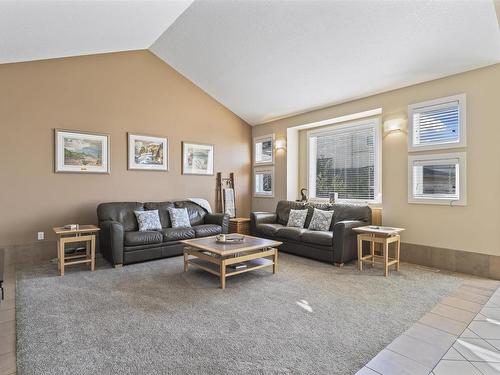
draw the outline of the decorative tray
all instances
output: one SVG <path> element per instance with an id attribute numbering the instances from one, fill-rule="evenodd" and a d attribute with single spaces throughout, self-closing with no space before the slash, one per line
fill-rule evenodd
<path id="1" fill-rule="evenodd" d="M 220 235 L 216 237 L 216 241 L 217 243 L 226 244 L 233 244 L 240 243 L 244 242 L 245 237 L 242 235 Z"/>

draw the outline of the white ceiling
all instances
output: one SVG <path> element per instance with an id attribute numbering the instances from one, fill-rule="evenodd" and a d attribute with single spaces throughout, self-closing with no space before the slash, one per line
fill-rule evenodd
<path id="1" fill-rule="evenodd" d="M 34 1 L 18 0 L 10 1 L 0 0 L 0 63 L 7 63 L 101 53 L 142 49 L 147 49 L 177 18 L 192 2 L 192 0 L 166 1 L 149 1 L 145 0 L 125 1 L 82 1 L 74 0 L 48 1 L 38 0 Z"/>
<path id="2" fill-rule="evenodd" d="M 149 48 L 157 55 L 209 94 L 252 125 L 302 112 L 500 62 L 500 33 L 493 3 L 489 0 L 440 1 L 426 0 L 372 1 L 311 0 L 291 1 L 269 0 L 169 0 L 62 0 L 58 1 L 36 0 L 0 0 L 0 64 L 43 59 Z"/>
<path id="3" fill-rule="evenodd" d="M 195 1 L 151 47 L 153 52 L 251 125 L 409 85 L 500 62 L 500 32 L 492 0 L 451 1 L 254 1 Z"/>

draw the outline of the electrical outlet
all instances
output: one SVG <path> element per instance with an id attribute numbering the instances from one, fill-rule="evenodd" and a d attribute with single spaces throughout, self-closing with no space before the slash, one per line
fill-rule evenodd
<path id="1" fill-rule="evenodd" d="M 44 232 L 38 232 L 38 240 L 44 240 Z"/>

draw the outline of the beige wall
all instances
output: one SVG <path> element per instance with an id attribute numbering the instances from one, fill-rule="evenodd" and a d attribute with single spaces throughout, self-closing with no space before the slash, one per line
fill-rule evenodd
<path id="1" fill-rule="evenodd" d="M 36 241 L 36 231 L 44 231 L 49 235 L 51 226 L 69 223 L 96 223 L 95 210 L 98 202 L 164 200 L 191 197 L 203 197 L 215 204 L 215 176 L 181 176 L 181 141 L 196 141 L 215 144 L 215 172 L 235 172 L 238 214 L 247 215 L 250 209 L 250 185 L 251 127 L 148 51 L 131 52 L 97 55 L 14 64 L 0 65 L 0 123 L 1 129 L 0 152 L 1 165 L 0 170 L 0 245 L 22 244 Z M 62 128 L 110 133 L 111 137 L 111 175 L 57 174 L 53 172 L 53 128 Z M 127 132 L 165 136 L 169 139 L 170 172 L 127 171 Z"/>
<path id="2" fill-rule="evenodd" d="M 500 255 L 500 244 L 495 236 L 500 228 L 500 86 L 500 64 L 400 89 L 257 126 L 253 128 L 253 136 L 275 133 L 277 138 L 286 138 L 287 128 L 368 110 L 381 107 L 383 110 L 382 119 L 406 117 L 408 104 L 461 93 L 467 93 L 467 193 L 468 205 L 463 207 L 411 204 L 407 203 L 407 135 L 403 133 L 388 134 L 383 140 L 382 172 L 383 222 L 387 225 L 403 226 L 407 229 L 402 238 L 403 242 L 496 255 Z M 277 154 L 275 167 L 276 193 L 275 198 L 252 198 L 252 208 L 256 210 L 274 210 L 277 201 L 286 198 L 286 154 Z"/>

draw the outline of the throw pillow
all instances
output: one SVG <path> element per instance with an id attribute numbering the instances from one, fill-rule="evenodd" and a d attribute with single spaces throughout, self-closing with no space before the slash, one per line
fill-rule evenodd
<path id="1" fill-rule="evenodd" d="M 136 215 L 139 226 L 139 231 L 146 231 L 161 230 L 162 228 L 159 216 L 158 210 L 147 210 L 145 211 L 134 211 L 135 215 Z"/>
<path id="2" fill-rule="evenodd" d="M 186 208 L 168 208 L 168 210 L 172 224 L 172 228 L 187 228 L 191 227 L 189 219 L 189 216 Z"/>
<path id="3" fill-rule="evenodd" d="M 333 217 L 334 211 L 332 210 L 327 211 L 321 210 L 314 208 L 314 210 L 312 218 L 308 228 L 309 230 L 324 231 L 329 231 L 330 227 Z"/>
<path id="4" fill-rule="evenodd" d="M 291 209 L 290 211 L 289 218 L 287 223 L 287 227 L 294 227 L 303 228 L 305 223 L 308 211 L 307 209 L 301 210 L 295 210 Z"/>

